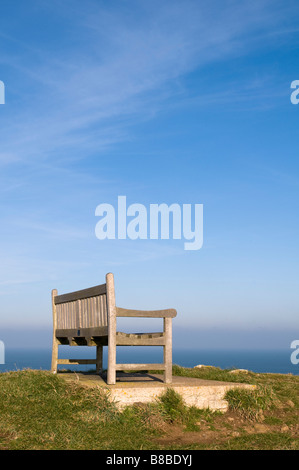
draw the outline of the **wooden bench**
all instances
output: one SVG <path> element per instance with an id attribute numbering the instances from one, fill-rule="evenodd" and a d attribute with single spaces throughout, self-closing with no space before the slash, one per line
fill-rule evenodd
<path id="1" fill-rule="evenodd" d="M 107 283 L 86 289 L 58 296 L 57 289 L 52 290 L 53 330 L 52 364 L 51 371 L 56 374 L 58 364 L 96 364 L 96 372 L 101 373 L 103 361 L 103 346 L 108 346 L 108 357 L 107 384 L 116 384 L 116 371 L 157 370 L 164 370 L 164 383 L 172 383 L 172 320 L 177 314 L 176 310 L 172 309 L 149 311 L 132 310 L 116 307 L 115 302 L 114 277 L 112 273 L 108 273 L 105 278 Z M 164 354 L 162 364 L 116 364 L 116 346 L 163 346 Z M 130 334 L 118 332 L 116 328 L 117 317 L 126 317 L 163 318 L 164 327 L 163 332 L 155 333 L 138 333 Z M 96 359 L 58 359 L 58 345 L 85 346 L 96 346 Z"/>

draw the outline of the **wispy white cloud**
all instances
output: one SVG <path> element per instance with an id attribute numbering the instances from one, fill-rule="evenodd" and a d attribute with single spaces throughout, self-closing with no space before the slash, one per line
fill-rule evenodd
<path id="1" fill-rule="evenodd" d="M 19 51 L 25 54 L 19 62 L 18 56 L 11 59 L 11 67 L 21 69 L 26 87 L 26 99 L 15 104 L 16 113 L 4 124 L 4 137 L 1 144 L 4 153 L 12 152 L 25 160 L 55 159 L 53 151 L 73 151 L 72 158 L 78 158 L 78 147 L 82 158 L 85 152 L 96 151 L 100 153 L 111 145 L 130 138 L 130 125 L 134 122 L 150 118 L 178 88 L 178 80 L 189 72 L 214 61 L 222 61 L 229 56 L 246 54 L 253 47 L 258 46 L 252 38 L 262 30 L 264 35 L 273 29 L 284 9 L 271 8 L 268 1 L 244 3 L 236 2 L 212 2 L 208 4 L 192 1 L 159 3 L 133 2 L 134 13 L 128 3 L 120 9 L 112 9 L 102 3 L 90 2 L 86 5 L 78 2 L 57 2 L 52 5 L 44 3 L 42 8 L 52 10 L 54 6 L 61 16 L 71 15 L 75 24 L 70 27 L 72 40 L 75 32 L 83 37 L 81 46 L 65 41 L 63 50 L 54 52 L 50 50 L 19 44 Z M 40 88 L 29 88 L 39 82 Z M 18 42 L 18 38 L 9 39 Z"/>

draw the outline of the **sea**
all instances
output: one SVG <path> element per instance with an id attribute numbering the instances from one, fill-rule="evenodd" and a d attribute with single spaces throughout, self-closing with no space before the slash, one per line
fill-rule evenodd
<path id="1" fill-rule="evenodd" d="M 258 373 L 274 373 L 299 375 L 299 364 L 294 364 L 291 359 L 292 349 L 267 350 L 240 350 L 184 349 L 173 349 L 173 364 L 185 367 L 192 368 L 198 365 L 208 365 L 218 367 L 222 369 L 229 369 L 233 368 L 244 369 Z M 50 370 L 51 364 L 51 349 L 32 349 L 28 348 L 18 349 L 5 348 L 4 364 L 0 364 L 0 372 L 4 372 L 28 369 L 46 370 Z M 148 347 L 138 348 L 125 347 L 127 348 L 117 348 L 117 362 L 126 363 L 158 363 L 163 362 L 163 352 L 161 347 L 152 348 Z M 59 358 L 73 358 L 88 359 L 95 358 L 95 348 L 87 347 L 79 347 L 59 346 Z M 89 370 L 94 366 L 88 365 L 76 365 L 68 366 L 59 364 L 58 369 L 80 370 L 85 371 Z M 104 348 L 103 359 L 103 367 L 107 369 L 107 348 Z"/>

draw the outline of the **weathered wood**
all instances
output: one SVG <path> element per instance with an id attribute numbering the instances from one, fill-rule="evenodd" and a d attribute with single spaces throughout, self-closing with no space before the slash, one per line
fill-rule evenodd
<path id="1" fill-rule="evenodd" d="M 86 364 L 84 365 L 92 364 L 96 364 L 96 359 L 58 359 L 58 364 L 67 364 L 71 365 L 71 364 L 75 365 Z"/>
<path id="2" fill-rule="evenodd" d="M 106 295 L 101 295 L 101 296 L 78 300 L 56 305 L 57 317 L 57 329 L 75 329 L 99 327 L 107 327 L 107 318 Z"/>
<path id="3" fill-rule="evenodd" d="M 56 336 L 57 338 L 62 337 L 70 337 L 68 336 L 75 337 L 87 337 L 104 336 L 108 336 L 108 327 L 102 327 L 94 328 L 96 327 L 92 328 L 70 329 L 56 329 Z"/>
<path id="4" fill-rule="evenodd" d="M 174 309 L 170 309 L 151 311 L 134 310 L 130 309 L 126 309 L 117 307 L 116 310 L 116 316 L 119 317 L 136 317 L 163 318 L 174 318 L 177 314 L 176 310 Z"/>
<path id="5" fill-rule="evenodd" d="M 164 346 L 165 342 L 165 338 L 163 333 L 137 334 L 129 334 L 118 332 L 116 334 L 116 346 Z"/>
<path id="6" fill-rule="evenodd" d="M 66 339 L 68 340 L 68 344 L 71 346 L 78 346 L 78 343 L 75 341 L 73 337 L 70 336 Z M 81 344 L 82 346 L 82 343 Z"/>
<path id="7" fill-rule="evenodd" d="M 97 346 L 96 359 L 96 373 L 99 374 L 103 371 L 103 346 Z"/>
<path id="8" fill-rule="evenodd" d="M 58 364 L 96 364 L 97 373 L 102 372 L 103 362 L 103 346 L 108 346 L 108 361 L 107 384 L 116 384 L 116 371 L 123 370 L 163 370 L 165 383 L 171 383 L 172 379 L 172 320 L 177 314 L 176 309 L 169 309 L 149 311 L 127 309 L 116 307 L 115 300 L 114 278 L 112 273 L 107 273 L 106 278 L 106 284 L 58 296 L 56 290 L 52 290 L 53 328 L 53 341 L 51 370 L 56 373 Z M 163 346 L 163 364 L 116 364 L 116 350 L 116 346 Z M 129 333 L 117 332 L 116 327 L 117 317 L 124 317 L 163 318 L 164 324 L 163 332 L 147 333 Z M 58 359 L 58 345 L 65 345 L 76 346 L 96 346 L 96 359 Z"/>
<path id="9" fill-rule="evenodd" d="M 92 340 L 97 346 L 108 346 L 108 336 L 105 336 L 101 337 L 93 337 Z"/>
<path id="10" fill-rule="evenodd" d="M 164 377 L 164 382 L 167 383 L 171 383 L 172 381 L 172 319 L 170 318 L 165 318 L 163 322 L 164 322 L 164 330 L 165 344 L 163 350 L 164 348 L 163 354 L 164 352 L 164 364 L 165 368 Z"/>
<path id="11" fill-rule="evenodd" d="M 116 315 L 115 296 L 114 281 L 114 277 L 112 273 L 108 273 L 106 276 L 107 300 L 108 326 L 108 360 L 107 383 L 110 384 L 115 384 L 116 380 Z"/>
<path id="12" fill-rule="evenodd" d="M 53 328 L 52 349 L 52 355 L 51 366 L 51 370 L 53 373 L 57 373 L 58 348 L 59 343 L 57 340 L 55 333 L 57 325 L 57 317 L 56 310 L 55 299 L 57 295 L 57 290 L 53 288 L 51 295 L 52 301 L 52 306 L 53 324 Z"/>
<path id="13" fill-rule="evenodd" d="M 106 284 L 101 284 L 103 285 L 100 285 L 85 289 L 61 295 L 55 297 L 55 303 L 56 305 L 68 302 L 94 297 L 101 295 L 106 294 Z"/>
<path id="14" fill-rule="evenodd" d="M 117 338 L 119 336 L 130 338 L 140 338 L 138 339 L 147 338 L 149 339 L 154 338 L 158 338 L 163 337 L 164 332 L 145 333 L 129 333 L 121 332 L 117 331 L 116 334 Z"/>
<path id="15" fill-rule="evenodd" d="M 156 364 L 116 364 L 116 370 L 127 370 L 131 371 L 146 370 L 163 370 L 165 369 L 165 365 L 163 364 L 158 364 L 160 363 Z"/>

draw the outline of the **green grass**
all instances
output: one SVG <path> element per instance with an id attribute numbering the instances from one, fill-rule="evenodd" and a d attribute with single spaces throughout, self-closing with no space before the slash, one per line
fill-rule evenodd
<path id="1" fill-rule="evenodd" d="M 0 445 L 13 449 L 112 449 L 130 449 L 143 446 L 144 434 L 151 435 L 151 430 L 147 431 L 144 424 L 132 410 L 128 409 L 123 414 L 118 411 L 105 392 L 99 389 L 91 389 L 87 390 L 75 384 L 67 384 L 63 378 L 41 371 L 22 371 L 3 374 L 0 374 L 0 437 Z"/>
<path id="2" fill-rule="evenodd" d="M 264 386 L 258 385 L 255 390 L 239 389 L 232 389 L 227 392 L 225 397 L 228 402 L 230 409 L 237 411 L 245 418 L 252 420 L 258 420 L 259 417 L 262 411 L 270 409 L 274 406 L 274 402 L 275 398 L 272 388 L 268 386 Z"/>
<path id="3" fill-rule="evenodd" d="M 109 450 L 128 449 L 287 449 L 299 449 L 298 437 L 299 433 L 298 421 L 299 413 L 299 377 L 290 375 L 242 373 L 230 374 L 229 370 L 223 370 L 216 368 L 190 369 L 174 366 L 173 370 L 174 374 L 205 379 L 256 384 L 255 390 L 235 389 L 226 393 L 230 411 L 224 414 L 215 413 L 186 406 L 181 397 L 170 387 L 156 403 L 130 406 L 120 412 L 104 389 L 98 388 L 85 388 L 75 382 L 67 382 L 62 375 L 54 375 L 46 371 L 25 370 L 0 374 L 0 449 L 105 449 Z"/>
<path id="4" fill-rule="evenodd" d="M 182 396 L 169 387 L 164 394 L 158 399 L 158 406 L 157 408 L 161 415 L 165 423 L 178 424 L 184 426 L 184 429 L 190 431 L 198 431 L 198 427 L 197 423 L 204 415 L 207 420 L 211 414 L 208 410 L 206 412 L 195 407 L 189 407 L 185 405 Z"/>

